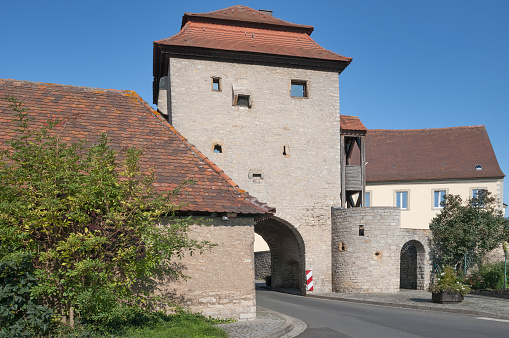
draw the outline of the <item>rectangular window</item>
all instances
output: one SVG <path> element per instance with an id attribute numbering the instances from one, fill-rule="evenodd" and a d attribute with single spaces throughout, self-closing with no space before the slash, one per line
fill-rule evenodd
<path id="1" fill-rule="evenodd" d="M 486 189 L 472 189 L 472 198 L 477 198 L 481 197 L 481 195 L 486 193 Z"/>
<path id="2" fill-rule="evenodd" d="M 366 207 L 370 207 L 371 205 L 371 192 L 365 192 L 365 196 L 364 205 Z"/>
<path id="3" fill-rule="evenodd" d="M 236 104 L 238 106 L 246 107 L 250 107 L 249 100 L 250 100 L 250 96 L 248 95 L 240 95 L 240 93 L 237 97 Z"/>
<path id="4" fill-rule="evenodd" d="M 221 79 L 217 77 L 213 77 L 212 80 L 212 90 L 215 91 L 221 91 Z"/>
<path id="5" fill-rule="evenodd" d="M 433 208 L 442 208 L 441 203 L 443 201 L 446 194 L 446 190 L 435 190 L 433 194 L 434 194 L 433 201 Z"/>
<path id="6" fill-rule="evenodd" d="M 482 198 L 487 192 L 487 190 L 486 189 L 478 188 L 474 188 L 476 189 L 472 189 L 472 197 L 473 199 Z M 483 203 L 479 202 L 477 202 L 473 204 L 480 207 L 483 207 Z"/>
<path id="7" fill-rule="evenodd" d="M 291 97 L 308 97 L 308 92 L 307 83 L 306 81 L 298 80 L 291 80 Z"/>
<path id="8" fill-rule="evenodd" d="M 408 192 L 406 191 L 397 191 L 396 194 L 396 207 L 400 208 L 405 210 L 408 209 Z"/>

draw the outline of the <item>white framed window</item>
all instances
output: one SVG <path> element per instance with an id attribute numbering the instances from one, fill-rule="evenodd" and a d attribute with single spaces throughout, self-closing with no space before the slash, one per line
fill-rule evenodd
<path id="1" fill-rule="evenodd" d="M 370 191 L 366 191 L 365 193 L 364 204 L 365 207 L 370 207 L 371 205 L 371 193 Z"/>
<path id="2" fill-rule="evenodd" d="M 472 188 L 471 191 L 471 198 L 475 199 L 481 197 L 481 195 L 486 194 L 488 190 L 485 188 Z M 475 203 L 477 206 L 482 207 L 483 207 L 483 203 Z"/>
<path id="3" fill-rule="evenodd" d="M 487 189 L 483 188 L 473 188 L 471 189 L 472 193 L 471 196 L 472 198 L 476 198 L 480 197 L 480 195 L 487 192 Z"/>
<path id="4" fill-rule="evenodd" d="M 444 198 L 447 193 L 447 191 L 445 190 L 434 190 L 433 193 L 433 208 L 435 209 L 439 209 L 444 208 L 441 206 L 441 202 L 445 199 Z"/>
<path id="5" fill-rule="evenodd" d="M 409 193 L 408 191 L 396 191 L 395 194 L 395 206 L 403 210 L 407 210 L 409 209 L 409 205 L 408 201 Z"/>

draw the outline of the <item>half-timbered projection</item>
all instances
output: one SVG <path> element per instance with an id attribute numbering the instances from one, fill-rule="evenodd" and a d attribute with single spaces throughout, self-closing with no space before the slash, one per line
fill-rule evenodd
<path id="1" fill-rule="evenodd" d="M 341 207 L 346 208 L 365 206 L 364 200 L 365 198 L 365 144 L 364 140 L 367 130 L 358 117 L 352 116 L 340 115 L 341 141 L 341 171 L 342 175 L 341 186 Z"/>

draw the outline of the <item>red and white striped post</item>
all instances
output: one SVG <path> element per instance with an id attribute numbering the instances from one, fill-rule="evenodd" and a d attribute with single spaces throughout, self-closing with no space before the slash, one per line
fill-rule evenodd
<path id="1" fill-rule="evenodd" d="M 307 291 L 313 291 L 313 285 L 312 270 L 306 270 L 306 275 L 307 287 Z"/>

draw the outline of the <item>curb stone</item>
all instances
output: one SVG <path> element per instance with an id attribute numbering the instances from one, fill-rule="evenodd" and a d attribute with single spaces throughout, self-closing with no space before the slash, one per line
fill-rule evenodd
<path id="1" fill-rule="evenodd" d="M 238 337 L 263 338 L 276 338 L 283 337 L 288 338 L 295 337 L 306 329 L 307 325 L 298 319 L 270 310 L 261 307 L 257 307 L 257 319 L 248 321 L 241 321 L 233 323 L 219 324 L 218 327 L 224 330 L 228 333 L 228 337 L 234 338 Z"/>
<path id="2" fill-rule="evenodd" d="M 441 312 L 445 312 L 456 313 L 479 316 L 494 318 L 500 318 L 509 319 L 509 315 L 496 313 L 492 313 L 483 311 L 449 308 L 442 308 L 430 306 L 398 303 L 363 300 L 346 298 L 326 296 L 316 295 L 311 295 L 307 294 L 306 297 L 331 300 L 342 301 L 353 303 L 367 304 L 372 305 L 393 307 L 423 310 Z"/>

